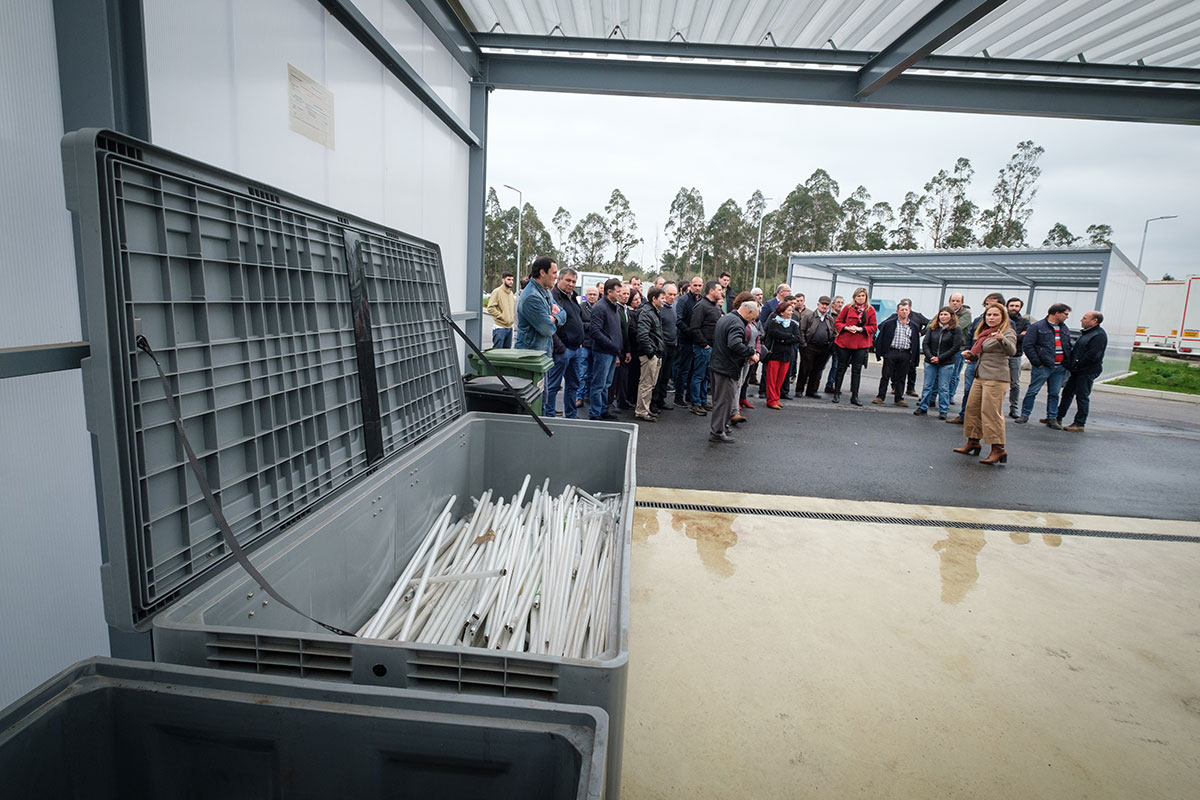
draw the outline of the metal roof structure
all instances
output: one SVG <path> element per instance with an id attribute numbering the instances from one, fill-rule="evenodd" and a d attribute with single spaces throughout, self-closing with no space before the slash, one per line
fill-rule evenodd
<path id="1" fill-rule="evenodd" d="M 464 26 L 456 40 L 460 53 L 472 60 L 487 85 L 503 88 L 957 111 L 1200 124 L 1200 4 L 1192 0 L 979 0 L 691 0 L 451 0 Z M 409 0 L 416 7 L 447 9 L 439 0 Z"/>
<path id="2" fill-rule="evenodd" d="M 1089 247 L 852 251 L 793 253 L 789 259 L 789 274 L 795 266 L 816 268 L 855 282 L 878 286 L 888 285 L 987 286 L 1016 284 L 1030 288 L 1074 288 L 1095 289 L 1102 281 L 1115 247 Z"/>

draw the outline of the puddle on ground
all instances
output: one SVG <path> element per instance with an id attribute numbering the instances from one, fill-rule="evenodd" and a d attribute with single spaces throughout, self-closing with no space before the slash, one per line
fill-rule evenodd
<path id="1" fill-rule="evenodd" d="M 942 602 L 949 604 L 959 604 L 976 584 L 979 578 L 977 559 L 979 553 L 987 543 L 984 533 L 980 530 L 947 529 L 947 537 L 935 543 L 932 548 L 940 553 L 940 569 L 942 581 Z"/>
<path id="2" fill-rule="evenodd" d="M 651 537 L 668 530 L 681 534 L 695 541 L 697 552 L 705 566 L 720 577 L 727 578 L 734 574 L 736 566 L 727 558 L 727 550 L 737 544 L 738 536 L 732 529 L 735 516 L 702 512 L 673 511 L 645 509 L 635 513 L 633 536 L 635 542 L 644 543 Z"/>

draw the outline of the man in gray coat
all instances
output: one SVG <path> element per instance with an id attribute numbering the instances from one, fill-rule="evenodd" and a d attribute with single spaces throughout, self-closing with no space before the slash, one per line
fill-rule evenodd
<path id="1" fill-rule="evenodd" d="M 713 334 L 711 360 L 709 364 L 712 373 L 713 407 L 711 413 L 709 442 L 730 443 L 735 440 L 728 433 L 729 422 L 737 406 L 742 368 L 748 362 L 752 364 L 757 363 L 759 359 L 746 337 L 746 325 L 755 320 L 759 312 L 758 304 L 751 299 L 742 303 L 737 309 L 722 316 L 718 321 Z"/>

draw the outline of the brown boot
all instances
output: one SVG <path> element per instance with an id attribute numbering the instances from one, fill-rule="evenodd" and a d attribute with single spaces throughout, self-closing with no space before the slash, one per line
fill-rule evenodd
<path id="1" fill-rule="evenodd" d="M 985 458 L 980 460 L 980 463 L 992 465 L 999 463 L 1004 465 L 1007 461 L 1007 453 L 1003 444 L 992 444 L 990 454 Z"/>
<path id="2" fill-rule="evenodd" d="M 966 455 L 972 455 L 979 454 L 981 450 L 981 446 L 980 439 L 976 438 L 969 438 L 966 444 L 960 448 L 956 448 L 952 451 L 954 452 Z"/>

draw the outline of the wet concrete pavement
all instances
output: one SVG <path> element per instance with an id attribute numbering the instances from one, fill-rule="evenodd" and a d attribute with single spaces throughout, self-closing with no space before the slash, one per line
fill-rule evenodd
<path id="1" fill-rule="evenodd" d="M 625 800 L 823 797 L 840 798 L 1012 797 L 1193 798 L 1200 790 L 1200 523 L 1024 512 L 981 512 L 944 497 L 951 507 L 859 502 L 853 513 L 883 517 L 976 521 L 980 528 L 921 527 L 641 509 L 634 519 L 630 663 L 622 795 Z M 842 500 L 640 488 L 638 500 L 838 513 L 848 509 Z M 1168 542 L 988 531 L 994 523 L 1177 534 L 1190 541 Z M 742 466 L 729 445 L 722 459 L 735 474 Z M 647 443 L 639 441 L 639 483 L 653 482 L 640 461 Z"/>
<path id="2" fill-rule="evenodd" d="M 1028 425 L 1007 425 L 1008 466 L 988 467 L 950 451 L 964 442 L 962 427 L 937 420 L 936 415 L 914 418 L 915 399 L 907 398 L 910 408 L 870 405 L 879 376 L 873 364 L 863 379 L 865 408 L 831 403 L 829 398 L 792 400 L 776 412 L 751 395 L 757 409 L 745 412 L 750 421 L 735 430 L 735 445 L 708 444 L 708 420 L 679 409 L 661 414 L 658 423 L 639 423 L 637 466 L 639 484 L 682 489 L 728 490 L 860 500 L 893 501 L 1021 510 L 1123 515 L 1190 520 L 1200 519 L 1200 405 L 1095 391 L 1087 432 L 1079 434 L 1051 430 L 1036 422 L 1045 410 L 1044 392 Z"/>

